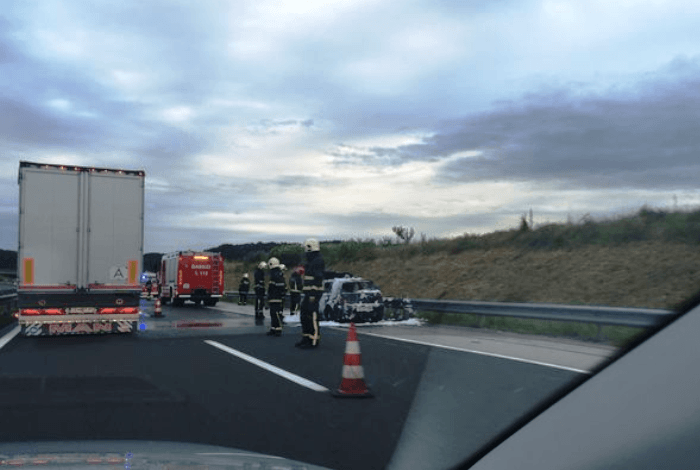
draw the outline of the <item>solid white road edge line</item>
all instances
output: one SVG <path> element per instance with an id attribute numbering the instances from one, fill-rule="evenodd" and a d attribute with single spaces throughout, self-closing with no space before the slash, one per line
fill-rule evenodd
<path id="1" fill-rule="evenodd" d="M 6 334 L 4 337 L 0 338 L 0 349 L 10 342 L 21 330 L 21 326 L 16 326 L 16 327 Z"/>
<path id="2" fill-rule="evenodd" d="M 455 347 L 420 341 L 402 338 L 383 335 L 357 330 L 357 333 L 372 336 L 388 339 L 429 346 L 439 348 L 471 353 L 516 361 L 565 370 L 585 374 L 591 374 L 591 372 L 574 368 L 548 363 L 521 358 L 480 351 L 473 350 Z"/>
<path id="3" fill-rule="evenodd" d="M 204 342 L 219 349 L 242 359 L 266 370 L 305 387 L 318 392 L 327 392 L 330 390 L 304 378 L 284 370 L 246 354 L 212 340 L 205 340 Z"/>

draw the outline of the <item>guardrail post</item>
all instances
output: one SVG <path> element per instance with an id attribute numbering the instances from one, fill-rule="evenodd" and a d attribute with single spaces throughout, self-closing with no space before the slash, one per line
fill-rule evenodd
<path id="1" fill-rule="evenodd" d="M 596 340 L 600 342 L 601 341 L 603 340 L 603 334 L 602 330 L 603 326 L 600 322 L 596 324 L 597 328 L 597 333 Z"/>

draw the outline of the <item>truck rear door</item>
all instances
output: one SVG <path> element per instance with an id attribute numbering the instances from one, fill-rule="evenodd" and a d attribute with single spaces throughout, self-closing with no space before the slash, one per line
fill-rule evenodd
<path id="1" fill-rule="evenodd" d="M 71 291 L 79 284 L 80 210 L 80 196 L 81 172 L 63 171 L 57 168 L 43 169 L 23 166 L 20 170 L 20 212 L 19 275 L 20 287 L 31 289 L 61 286 Z"/>
<path id="2" fill-rule="evenodd" d="M 89 228 L 87 248 L 87 284 L 92 288 L 140 289 L 139 284 L 143 251 L 143 213 L 144 209 L 143 192 L 143 178 L 135 175 L 128 175 L 111 172 L 92 172 L 90 176 L 88 195 Z"/>

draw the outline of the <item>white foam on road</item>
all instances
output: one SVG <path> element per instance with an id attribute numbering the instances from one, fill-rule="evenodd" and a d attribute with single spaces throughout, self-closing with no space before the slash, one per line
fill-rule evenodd
<path id="1" fill-rule="evenodd" d="M 277 367 L 215 341 L 209 340 L 205 340 L 204 342 L 219 349 L 264 369 L 286 379 L 305 387 L 318 392 L 328 392 L 329 389 L 283 369 Z"/>
<path id="2" fill-rule="evenodd" d="M 7 344 L 21 331 L 21 327 L 20 326 L 16 326 L 4 336 L 0 339 L 0 349 L 4 347 Z"/>
<path id="3" fill-rule="evenodd" d="M 380 326 L 421 326 L 425 323 L 421 320 L 416 318 L 411 318 L 411 319 L 399 321 L 385 320 L 377 322 L 354 323 L 357 328 L 368 328 Z M 323 321 L 319 322 L 319 326 L 325 326 L 345 328 L 349 328 L 350 323 L 341 323 L 334 321 Z"/>

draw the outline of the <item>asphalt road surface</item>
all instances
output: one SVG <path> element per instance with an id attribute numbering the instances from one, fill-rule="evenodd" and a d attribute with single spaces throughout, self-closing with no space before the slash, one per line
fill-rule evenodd
<path id="1" fill-rule="evenodd" d="M 0 441 L 111 439 L 162 440 L 212 444 L 285 457 L 335 469 L 376 468 L 444 468 L 457 463 L 568 384 L 582 380 L 587 375 L 576 368 L 516 357 L 512 348 L 508 355 L 438 346 L 434 330 L 426 343 L 397 330 L 397 339 L 390 338 L 390 327 L 358 328 L 365 378 L 375 397 L 364 399 L 337 399 L 329 392 L 339 387 L 348 329 L 323 326 L 321 345 L 317 350 L 299 350 L 292 345 L 301 338 L 298 323 L 286 325 L 282 338 L 265 336 L 269 324 L 254 326 L 251 307 L 222 304 L 214 308 L 163 306 L 164 318 L 152 318 L 153 302 L 144 301 L 140 331 L 134 335 L 74 336 L 27 338 L 17 336 L 0 348 Z"/>

